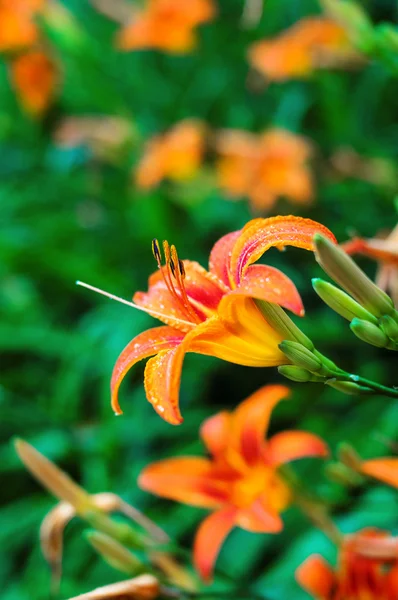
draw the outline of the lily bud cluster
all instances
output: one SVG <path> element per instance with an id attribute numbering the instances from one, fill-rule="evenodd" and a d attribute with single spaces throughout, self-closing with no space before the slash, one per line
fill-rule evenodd
<path id="1" fill-rule="evenodd" d="M 350 321 L 350 329 L 361 340 L 377 347 L 398 350 L 398 313 L 394 306 L 392 299 L 382 290 L 372 282 L 344 250 L 333 244 L 320 235 L 314 236 L 315 253 L 316 259 L 325 272 L 344 289 L 342 290 L 332 284 L 317 278 L 312 281 L 315 291 L 330 308 L 345 318 Z"/>

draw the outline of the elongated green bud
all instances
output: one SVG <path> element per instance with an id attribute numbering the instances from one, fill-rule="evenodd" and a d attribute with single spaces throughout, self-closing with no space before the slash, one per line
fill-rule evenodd
<path id="1" fill-rule="evenodd" d="M 361 458 L 355 450 L 349 443 L 343 442 L 338 446 L 337 454 L 339 461 L 355 471 L 361 470 L 362 461 Z"/>
<path id="2" fill-rule="evenodd" d="M 348 395 L 361 395 L 374 394 L 374 391 L 369 388 L 364 387 L 352 382 L 341 381 L 331 378 L 326 381 L 325 384 L 339 391 Z"/>
<path id="3" fill-rule="evenodd" d="M 373 315 L 347 294 L 332 284 L 318 278 L 314 278 L 312 281 L 313 288 L 318 295 L 330 308 L 343 317 L 350 321 L 356 317 L 362 319 L 367 320 L 377 325 L 377 319 Z"/>
<path id="4" fill-rule="evenodd" d="M 398 341 L 398 324 L 396 320 L 389 315 L 385 315 L 379 319 L 380 327 L 389 338 L 393 341 Z"/>
<path id="5" fill-rule="evenodd" d="M 344 27 L 352 42 L 354 44 L 364 51 L 368 51 L 372 48 L 373 34 L 373 25 L 366 13 L 359 3 L 349 0 L 321 0 L 321 4 L 330 16 Z"/>
<path id="6" fill-rule="evenodd" d="M 341 485 L 350 487 L 355 486 L 361 484 L 364 478 L 350 468 L 343 464 L 336 462 L 328 464 L 325 468 L 325 472 L 328 477 L 332 480 Z"/>
<path id="7" fill-rule="evenodd" d="M 318 372 L 322 367 L 322 362 L 309 350 L 301 344 L 297 342 L 285 340 L 279 346 L 279 348 L 292 363 L 296 366 L 311 372 Z"/>
<path id="8" fill-rule="evenodd" d="M 365 342 L 374 346 L 381 348 L 387 347 L 389 343 L 389 339 L 385 333 L 376 325 L 360 319 L 353 319 L 350 325 L 350 328 L 355 335 L 360 339 Z"/>
<path id="9" fill-rule="evenodd" d="M 314 375 L 309 371 L 300 367 L 293 365 L 283 365 L 278 367 L 278 372 L 283 376 L 293 381 L 303 383 L 313 381 L 322 381 L 322 379 Z"/>
<path id="10" fill-rule="evenodd" d="M 130 575 L 134 575 L 143 571 L 143 563 L 134 555 L 130 552 L 122 545 L 107 535 L 96 531 L 89 531 L 85 534 L 89 542 L 99 554 L 103 557 L 106 562 L 116 569 Z"/>
<path id="11" fill-rule="evenodd" d="M 269 324 L 282 336 L 286 339 L 297 342 L 303 346 L 310 350 L 314 350 L 314 345 L 310 339 L 300 330 L 281 307 L 275 304 L 260 300 L 255 300 L 255 302 L 261 312 Z"/>
<path id="12" fill-rule="evenodd" d="M 348 255 L 339 247 L 321 235 L 317 233 L 314 237 L 315 253 L 316 259 L 325 272 L 365 308 L 375 316 L 380 317 L 386 314 L 393 314 L 395 309 L 392 301 L 390 297 L 373 283 Z"/>

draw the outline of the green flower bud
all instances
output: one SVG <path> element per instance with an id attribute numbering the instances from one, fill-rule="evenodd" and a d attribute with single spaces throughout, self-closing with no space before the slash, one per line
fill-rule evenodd
<path id="1" fill-rule="evenodd" d="M 286 339 L 297 342 L 310 350 L 314 350 L 314 345 L 310 339 L 299 329 L 286 313 L 279 305 L 260 300 L 254 300 L 257 306 L 269 324 L 282 336 Z"/>
<path id="2" fill-rule="evenodd" d="M 363 479 L 360 475 L 345 465 L 340 463 L 335 462 L 328 464 L 325 468 L 325 472 L 328 477 L 333 481 L 341 485 L 348 486 L 350 487 L 358 485 L 362 483 Z"/>
<path id="3" fill-rule="evenodd" d="M 377 324 L 377 319 L 350 296 L 335 286 L 319 278 L 314 278 L 312 281 L 313 288 L 318 295 L 330 308 L 343 317 L 350 321 L 357 317 L 371 322 Z"/>
<path id="4" fill-rule="evenodd" d="M 363 320 L 355 318 L 350 324 L 350 328 L 352 331 L 358 338 L 367 343 L 375 346 L 381 348 L 387 347 L 389 343 L 389 339 L 385 333 L 378 326 Z"/>
<path id="5" fill-rule="evenodd" d="M 301 344 L 297 342 L 285 340 L 279 346 L 280 349 L 291 362 L 296 366 L 309 371 L 314 372 L 321 370 L 322 366 L 321 360 L 314 355 L 311 351 L 306 348 Z"/>
<path id="6" fill-rule="evenodd" d="M 372 394 L 375 392 L 369 388 L 364 387 L 352 382 L 339 381 L 339 380 L 333 378 L 326 380 L 325 384 L 339 391 L 348 395 L 357 395 Z"/>
<path id="7" fill-rule="evenodd" d="M 107 535 L 96 531 L 89 531 L 85 534 L 89 542 L 108 564 L 120 571 L 130 575 L 135 575 L 143 571 L 144 564 L 134 555 L 122 545 Z"/>
<path id="8" fill-rule="evenodd" d="M 380 327 L 387 336 L 393 341 L 398 341 L 398 324 L 396 320 L 389 315 L 385 315 L 379 319 Z"/>
<path id="9" fill-rule="evenodd" d="M 283 376 L 293 381 L 303 383 L 312 381 L 317 380 L 321 381 L 322 379 L 315 376 L 307 370 L 297 366 L 293 365 L 283 365 L 278 367 L 278 372 Z"/>
<path id="10" fill-rule="evenodd" d="M 346 31 L 354 45 L 364 51 L 370 51 L 373 45 L 373 39 L 374 29 L 372 23 L 363 8 L 357 3 L 351 0 L 321 0 L 321 3 L 329 15 L 341 25 Z"/>
<path id="11" fill-rule="evenodd" d="M 315 253 L 316 259 L 320 265 L 328 275 L 353 297 L 361 305 L 375 316 L 380 317 L 386 314 L 393 314 L 395 310 L 393 302 L 389 296 L 374 284 L 350 257 L 339 247 L 321 235 L 317 233 L 314 237 Z"/>
<path id="12" fill-rule="evenodd" d="M 355 450 L 349 443 L 343 442 L 338 446 L 337 454 L 339 461 L 355 471 L 357 471 L 361 469 L 362 462 L 361 458 Z"/>

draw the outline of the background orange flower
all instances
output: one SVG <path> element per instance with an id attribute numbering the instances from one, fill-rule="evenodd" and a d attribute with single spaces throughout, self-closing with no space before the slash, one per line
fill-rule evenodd
<path id="1" fill-rule="evenodd" d="M 30 46 L 36 42 L 40 36 L 34 19 L 36 15 L 44 6 L 46 0 L 0 0 L 0 52 L 17 50 L 23 47 Z"/>
<path id="2" fill-rule="evenodd" d="M 262 134 L 258 135 L 238 130 L 225 130 L 218 135 L 217 148 L 220 158 L 217 164 L 219 183 L 226 194 L 233 198 L 248 196 L 253 206 L 259 210 L 269 210 L 280 196 L 285 196 L 294 203 L 303 204 L 309 203 L 312 199 L 313 193 L 313 184 L 311 172 L 307 164 L 312 152 L 311 146 L 306 139 L 283 129 L 272 129 Z"/>
<path id="3" fill-rule="evenodd" d="M 34 51 L 23 54 L 11 62 L 11 77 L 21 103 L 26 110 L 35 116 L 42 114 L 48 107 L 55 92 L 57 80 L 57 76 L 55 66 L 52 60 L 44 53 L 40 51 Z"/>
<path id="4" fill-rule="evenodd" d="M 197 26 L 212 19 L 215 14 L 215 6 L 212 0 L 161 0 L 149 0 L 144 10 L 136 13 L 133 17 L 132 22 L 122 29 L 118 35 L 117 42 L 120 49 L 127 50 L 144 49 L 153 48 L 178 53 L 183 53 L 191 51 L 196 43 L 196 37 L 195 30 Z"/>
<path id="5" fill-rule="evenodd" d="M 282 81 L 287 79 L 307 77 L 316 69 L 328 66 L 335 66 L 348 59 L 352 60 L 353 52 L 345 31 L 339 24 L 325 17 L 308 17 L 298 22 L 275 38 L 258 42 L 251 46 L 248 54 L 251 65 L 272 81 Z"/>
<path id="6" fill-rule="evenodd" d="M 135 175 L 136 183 L 140 188 L 149 189 L 155 186 L 164 178 L 169 178 L 177 181 L 190 179 L 194 176 L 201 163 L 204 150 L 204 125 L 199 121 L 192 119 L 187 119 L 179 123 L 167 132 L 154 138 L 148 142 L 144 155 L 137 168 Z"/>

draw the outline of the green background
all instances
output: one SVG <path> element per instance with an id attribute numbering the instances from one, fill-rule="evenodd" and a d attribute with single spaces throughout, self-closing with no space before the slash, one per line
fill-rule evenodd
<path id="1" fill-rule="evenodd" d="M 136 476 L 148 462 L 172 455 L 204 453 L 197 434 L 201 420 L 223 408 L 232 408 L 262 384 L 282 381 L 276 370 L 241 368 L 211 358 L 189 355 L 184 366 L 181 395 L 184 424 L 177 429 L 163 422 L 146 402 L 143 387 L 143 364 L 135 367 L 120 391 L 124 417 L 115 418 L 110 408 L 109 385 L 111 371 L 118 354 L 134 335 L 155 324 L 148 316 L 74 286 L 77 278 L 127 298 L 146 287 L 147 276 L 155 269 L 150 243 L 154 236 L 176 244 L 181 256 L 206 265 L 211 245 L 223 234 L 242 227 L 253 216 L 246 200 L 231 203 L 210 183 L 213 158 L 210 154 L 198 179 L 184 186 L 165 182 L 149 194 L 134 188 L 131 175 L 145 140 L 186 117 L 199 117 L 212 128 L 241 128 L 256 132 L 276 124 L 307 136 L 315 143 L 316 202 L 306 210 L 281 199 L 271 214 L 299 214 L 324 222 L 342 242 L 354 231 L 369 237 L 395 225 L 394 195 L 398 192 L 397 78 L 379 61 L 370 61 L 361 69 L 348 72 L 318 72 L 311 79 L 249 88 L 246 54 L 249 43 L 278 32 L 308 14 L 320 12 L 318 4 L 309 0 L 266 0 L 261 21 L 249 30 L 241 27 L 243 4 L 240 0 L 218 0 L 219 14 L 215 21 L 200 28 L 198 48 L 189 55 L 177 57 L 157 52 L 118 53 L 113 46 L 117 25 L 99 13 L 85 0 L 64 2 L 76 20 L 77 38 L 43 26 L 60 66 L 63 80 L 56 102 L 43 121 L 32 121 L 20 109 L 8 81 L 8 58 L 0 60 L 0 281 L 0 350 L 1 354 L 0 433 L 1 506 L 0 511 L 0 587 L 3 600 L 40 600 L 49 598 L 49 573 L 38 545 L 39 523 L 55 501 L 28 475 L 13 451 L 12 436 L 22 436 L 66 470 L 90 492 L 112 491 L 144 510 L 187 548 L 191 547 L 195 527 L 206 512 L 152 497 L 136 488 Z M 293 398 L 276 409 L 270 429 L 300 428 L 315 431 L 325 438 L 334 452 L 339 442 L 349 440 L 365 458 L 392 452 L 387 443 L 397 439 L 398 406 L 394 400 L 379 397 L 356 399 L 316 385 L 292 384 Z M 310 553 L 319 552 L 333 561 L 334 547 L 293 508 L 286 513 L 284 533 L 274 537 L 234 531 L 224 546 L 218 565 L 243 583 L 255 581 L 258 592 L 274 600 L 307 598 L 294 581 L 294 570 Z M 312 290 L 309 278 L 322 275 L 311 254 L 292 249 L 283 254 L 270 250 L 265 261 L 280 268 L 296 282 L 308 314 L 302 325 L 320 350 L 348 369 L 389 385 L 395 384 L 394 354 L 363 344 L 350 333 L 347 323 L 324 306 Z M 369 484 L 347 491 L 327 479 L 318 461 L 307 460 L 298 466 L 310 489 L 335 506 L 336 521 L 347 532 L 370 524 L 397 531 L 397 493 L 387 487 Z M 63 116 L 118 115 L 131 121 L 131 138 L 113 161 L 101 161 L 85 146 L 63 151 L 54 142 L 53 133 Z M 76 520 L 66 531 L 61 599 L 119 580 L 120 574 L 106 565 L 82 538 L 83 525 Z M 330 156 L 341 147 L 351 147 L 362 156 L 384 158 L 389 176 L 375 183 L 339 177 L 330 164 Z M 375 23 L 385 20 L 396 23 L 397 7 L 393 0 L 363 2 Z M 373 277 L 376 266 L 369 261 L 359 262 Z"/>

